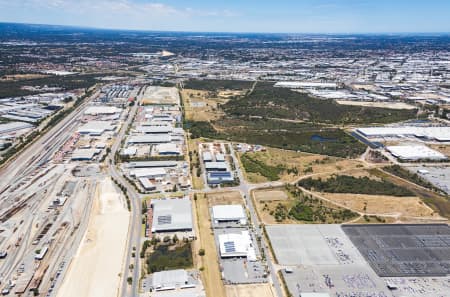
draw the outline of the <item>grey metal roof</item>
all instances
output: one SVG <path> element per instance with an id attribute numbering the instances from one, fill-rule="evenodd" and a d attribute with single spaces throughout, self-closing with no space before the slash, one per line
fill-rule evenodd
<path id="1" fill-rule="evenodd" d="M 166 199 L 152 200 L 151 202 L 153 209 L 153 213 L 152 232 L 168 232 L 180 230 L 192 230 L 193 226 L 192 217 L 192 210 L 190 198 L 186 197 L 181 199 Z"/>

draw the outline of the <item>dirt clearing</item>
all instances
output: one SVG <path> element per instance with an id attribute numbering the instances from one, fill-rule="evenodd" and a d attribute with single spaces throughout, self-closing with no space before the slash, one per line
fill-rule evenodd
<path id="1" fill-rule="evenodd" d="M 123 262 L 127 239 L 128 227 L 130 219 L 130 214 L 126 209 L 123 201 L 123 197 L 117 192 L 112 183 L 111 179 L 105 179 L 98 185 L 94 201 L 93 208 L 86 233 L 80 246 L 70 265 L 65 278 L 57 296 L 65 297 L 92 296 L 104 297 L 116 296 L 120 287 Z"/>
<path id="2" fill-rule="evenodd" d="M 251 284 L 249 285 L 230 285 L 226 286 L 226 293 L 227 297 L 273 297 L 274 295 L 270 285 L 268 284 Z"/>
<path id="3" fill-rule="evenodd" d="M 262 190 L 260 191 L 258 190 L 254 192 L 254 196 L 257 201 L 283 201 L 288 199 L 289 198 L 285 191 L 279 190 Z"/>
<path id="4" fill-rule="evenodd" d="M 220 192 L 208 194 L 206 196 L 208 200 L 209 204 L 209 206 L 219 205 L 244 204 L 244 201 L 239 191 L 227 191 L 225 192 Z"/>

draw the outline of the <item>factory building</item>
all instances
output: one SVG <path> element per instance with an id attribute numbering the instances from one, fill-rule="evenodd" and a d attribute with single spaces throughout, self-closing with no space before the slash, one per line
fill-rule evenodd
<path id="1" fill-rule="evenodd" d="M 243 205 L 218 205 L 212 207 L 212 215 L 213 219 L 216 224 L 223 223 L 231 222 L 238 223 L 241 225 L 246 225 L 247 223 L 247 217 L 242 206 Z"/>
<path id="2" fill-rule="evenodd" d="M 7 134 L 15 133 L 16 132 L 27 129 L 32 129 L 34 126 L 32 124 L 23 122 L 8 122 L 10 123 L 0 124 L 0 135 Z"/>
<path id="3" fill-rule="evenodd" d="M 97 153 L 98 155 L 99 150 L 95 149 L 77 149 L 73 151 L 71 158 L 72 161 L 91 161 L 94 157 Z"/>
<path id="4" fill-rule="evenodd" d="M 99 121 L 91 121 L 81 126 L 77 131 L 78 133 L 93 136 L 98 136 L 102 135 L 105 131 L 112 131 L 116 128 L 115 127 L 111 122 Z"/>
<path id="5" fill-rule="evenodd" d="M 171 136 L 168 134 L 156 134 L 158 135 L 151 134 L 147 134 L 145 135 L 136 135 L 129 137 L 128 142 L 130 144 L 149 144 L 168 143 L 172 141 Z"/>
<path id="6" fill-rule="evenodd" d="M 118 108 L 113 106 L 91 106 L 87 108 L 84 113 L 86 115 L 111 115 L 117 113 L 118 113 L 122 110 Z"/>
<path id="7" fill-rule="evenodd" d="M 224 162 L 205 162 L 205 167 L 206 171 L 227 171 L 228 169 L 227 164 Z"/>
<path id="8" fill-rule="evenodd" d="M 182 289 L 187 288 L 192 288 L 196 286 L 189 281 L 189 276 L 186 270 L 180 269 L 175 270 L 169 270 L 157 272 L 153 273 L 152 278 L 152 284 L 151 286 L 153 290 L 158 291 L 174 290 L 178 288 Z"/>
<path id="9" fill-rule="evenodd" d="M 152 191 L 156 190 L 156 187 L 148 178 L 142 177 L 138 179 L 144 189 L 147 191 Z"/>
<path id="10" fill-rule="evenodd" d="M 430 160 L 437 161 L 446 160 L 447 158 L 445 155 L 426 146 L 422 145 L 402 145 L 398 146 L 389 146 L 385 149 L 390 152 L 393 156 L 401 160 L 407 161 Z"/>
<path id="11" fill-rule="evenodd" d="M 151 229 L 152 233 L 167 232 L 192 232 L 193 228 L 192 211 L 192 207 L 190 199 L 188 197 L 181 199 L 159 199 L 151 201 L 151 207 L 153 210 L 153 217 Z"/>
<path id="12" fill-rule="evenodd" d="M 221 234 L 218 237 L 219 241 L 220 253 L 221 258 L 247 258 L 248 261 L 256 261 L 256 254 L 249 231 L 242 231 L 241 233 L 237 233 Z"/>
<path id="13" fill-rule="evenodd" d="M 130 171 L 130 175 L 137 178 L 143 178 L 143 177 L 151 179 L 161 179 L 165 177 L 167 173 L 165 169 L 164 168 L 156 167 L 152 167 L 150 168 L 140 168 L 134 169 Z"/>
<path id="14" fill-rule="evenodd" d="M 234 182 L 234 178 L 232 173 L 228 171 L 213 171 L 207 173 L 207 178 L 208 184 L 216 184 L 229 183 Z"/>

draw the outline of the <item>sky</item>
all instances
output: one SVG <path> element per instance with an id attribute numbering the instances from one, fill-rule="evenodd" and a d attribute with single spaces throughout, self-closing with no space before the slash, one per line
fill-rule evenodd
<path id="1" fill-rule="evenodd" d="M 66 25 L 114 29 L 130 29 L 158 31 L 238 32 L 297 33 L 411 33 L 450 32 L 450 0 L 271 0 L 147 0 L 0 0 L 0 22 Z"/>

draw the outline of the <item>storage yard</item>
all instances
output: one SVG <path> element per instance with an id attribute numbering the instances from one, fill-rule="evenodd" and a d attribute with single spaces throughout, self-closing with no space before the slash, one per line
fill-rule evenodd
<path id="1" fill-rule="evenodd" d="M 128 231 L 129 216 L 124 199 L 102 170 L 100 164 L 105 159 L 114 137 L 126 116 L 122 107 L 124 101 L 116 102 L 117 106 L 95 103 L 102 92 L 96 92 L 59 123 L 47 134 L 27 148 L 14 165 L 6 164 L 8 170 L 2 171 L 0 186 L 1 214 L 1 231 L 0 250 L 4 256 L 0 272 L 2 276 L 1 289 L 3 294 L 11 292 L 21 296 L 33 296 L 37 290 L 43 296 L 61 296 L 96 295 L 95 290 L 116 292 L 120 285 L 120 279 L 116 276 L 122 271 L 123 247 Z M 27 134 L 33 126 L 23 122 L 12 122 L 3 126 L 4 133 L 19 133 L 25 129 Z M 94 261 L 98 261 L 98 270 L 88 269 L 90 273 L 88 279 L 97 285 L 93 286 L 86 282 L 86 265 L 91 265 Z M 111 279 L 117 279 L 116 285 L 111 285 Z M 64 282 L 68 279 L 78 279 L 74 282 Z M 116 240 L 113 250 L 110 244 Z"/>
<path id="2" fill-rule="evenodd" d="M 450 279 L 448 275 L 448 271 L 444 271 L 448 265 L 448 257 L 443 252 L 449 250 L 445 240 L 449 229 L 447 225 L 424 225 L 298 225 L 266 226 L 266 231 L 271 243 L 275 258 L 282 267 L 281 273 L 290 293 L 296 296 L 302 296 L 307 292 L 328 294 L 328 296 L 376 296 L 380 297 L 389 296 L 445 296 L 448 291 Z M 437 254 L 431 250 L 441 251 Z"/>

